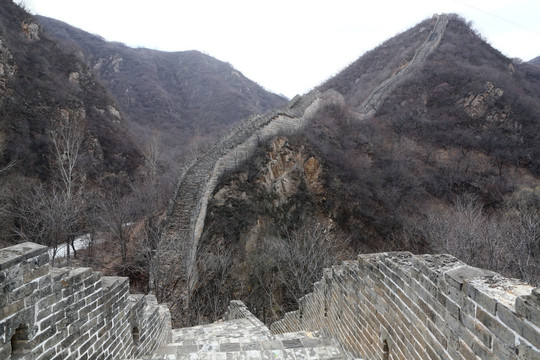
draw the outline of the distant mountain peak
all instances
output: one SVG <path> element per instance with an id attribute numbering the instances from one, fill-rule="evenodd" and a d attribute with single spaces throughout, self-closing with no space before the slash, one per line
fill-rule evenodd
<path id="1" fill-rule="evenodd" d="M 284 104 L 286 99 L 267 91 L 227 63 L 218 60 L 197 50 L 169 52 L 140 48 L 131 48 L 121 44 L 109 42 L 60 21 L 40 16 L 39 21 L 45 32 L 55 39 L 64 49 L 79 54 L 117 100 L 119 109 L 123 112 L 128 120 L 141 134 L 148 133 L 148 129 L 159 132 L 169 148 L 177 148 L 183 152 L 193 147 L 193 139 L 211 139 L 234 123 L 254 113 L 262 113 Z"/>

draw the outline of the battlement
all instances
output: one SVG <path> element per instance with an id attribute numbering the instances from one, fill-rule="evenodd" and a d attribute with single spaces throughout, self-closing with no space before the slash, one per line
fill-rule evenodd
<path id="1" fill-rule="evenodd" d="M 170 340 L 171 333 L 170 314 L 166 307 L 158 305 L 154 295 L 130 295 L 128 278 L 121 277 L 104 277 L 88 268 L 50 268 L 47 247 L 31 243 L 25 243 L 0 250 L 0 359 L 122 359 L 149 354 Z"/>
<path id="2" fill-rule="evenodd" d="M 270 326 L 274 333 L 297 331 L 321 331 L 324 335 L 338 340 L 353 356 L 368 359 L 540 359 L 540 290 L 518 280 L 505 278 L 494 272 L 471 267 L 448 255 L 415 255 L 405 252 L 360 255 L 357 261 L 350 261 L 326 270 L 323 279 L 314 285 L 314 291 L 301 299 L 299 310 L 286 314 L 284 318 Z"/>
<path id="3" fill-rule="evenodd" d="M 357 261 L 349 261 L 325 270 L 322 280 L 314 285 L 314 291 L 301 299 L 299 308 L 271 326 L 272 333 L 310 332 L 315 331 L 325 337 L 336 340 L 350 356 L 365 359 L 540 359 L 540 290 L 516 279 L 509 279 L 493 272 L 471 267 L 448 255 L 415 255 L 405 252 L 359 255 Z M 176 349 L 171 342 L 170 312 L 165 306 L 160 306 L 153 295 L 130 295 L 128 279 L 121 277 L 104 277 L 88 268 L 49 268 L 47 247 L 31 243 L 0 249 L 0 359 L 128 359 L 153 354 L 157 348 Z M 264 324 L 254 317 L 240 301 L 232 301 L 224 320 L 242 319 L 248 328 L 265 329 Z"/>

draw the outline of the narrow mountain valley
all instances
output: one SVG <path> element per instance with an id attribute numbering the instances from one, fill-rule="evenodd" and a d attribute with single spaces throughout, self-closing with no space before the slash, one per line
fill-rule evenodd
<path id="1" fill-rule="evenodd" d="M 522 279 L 533 285 L 540 285 L 540 57 L 527 62 L 508 58 L 485 41 L 466 20 L 455 14 L 438 14 L 385 41 L 306 94 L 288 100 L 267 91 L 227 64 L 197 51 L 169 53 L 112 43 L 54 19 L 31 15 L 10 0 L 0 0 L 0 242 L 4 245 L 30 241 L 49 246 L 54 266 L 77 264 L 98 269 L 106 275 L 128 276 L 135 291 L 155 294 L 158 301 L 169 304 L 174 327 L 211 322 L 221 317 L 232 299 L 241 299 L 258 318 L 268 324 L 297 308 L 300 300 L 322 276 L 323 269 L 363 253 L 395 251 L 453 255 L 466 263 Z M 80 235 L 92 239 L 88 248 L 77 252 L 69 245 L 68 259 L 54 257 L 60 244 L 72 245 Z"/>
<path id="2" fill-rule="evenodd" d="M 239 119 L 255 112 L 263 112 L 284 102 L 284 98 L 266 91 L 227 64 L 196 51 L 169 53 L 146 49 L 133 49 L 118 43 L 111 43 L 61 22 L 27 13 L 23 7 L 6 0 L 0 4 L 0 84 L 2 96 L 0 127 L 0 184 L 1 188 L 0 243 L 6 245 L 28 240 L 48 245 L 55 254 L 61 244 L 69 244 L 68 255 L 74 257 L 76 238 L 84 237 L 99 241 L 101 246 L 112 246 L 112 258 L 102 262 L 85 257 L 86 264 L 99 267 L 111 260 L 110 271 L 127 274 L 138 271 L 125 266 L 129 243 L 135 230 L 125 225 L 136 221 L 150 222 L 160 218 L 172 193 L 178 170 L 186 159 L 205 150 L 217 136 Z M 154 226 L 148 225 L 148 232 L 159 231 Z"/>
<path id="3" fill-rule="evenodd" d="M 149 136 L 158 137 L 165 157 L 177 163 L 185 160 L 200 150 L 205 151 L 215 140 L 217 135 L 224 132 L 237 121 L 254 113 L 262 113 L 282 105 L 287 99 L 269 92 L 244 76 L 230 65 L 198 51 L 166 52 L 142 48 L 132 48 L 120 43 L 106 41 L 98 36 L 90 34 L 67 24 L 50 18 L 38 16 L 37 21 L 45 34 L 58 43 L 62 50 L 76 55 L 90 68 L 102 84 L 116 99 L 118 107 L 129 123 L 132 133 L 136 134 L 139 141 L 145 143 L 149 142 Z"/>

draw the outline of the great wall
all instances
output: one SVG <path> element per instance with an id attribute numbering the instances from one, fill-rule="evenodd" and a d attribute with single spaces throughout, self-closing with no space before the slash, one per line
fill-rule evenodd
<path id="1" fill-rule="evenodd" d="M 211 324 L 171 330 L 169 310 L 164 306 L 157 304 L 154 295 L 129 295 L 128 278 L 102 276 L 88 268 L 50 268 L 47 247 L 31 243 L 25 243 L 0 250 L 0 312 L 0 358 L 16 360 L 73 359 L 155 359 L 168 360 L 191 359 L 367 359 L 371 360 L 406 359 L 471 359 L 540 360 L 540 290 L 518 280 L 505 278 L 493 272 L 471 267 L 448 255 L 414 255 L 404 252 L 360 255 L 356 261 L 348 261 L 325 270 L 323 278 L 314 285 L 314 291 L 301 299 L 299 309 L 268 327 L 250 313 L 241 301 L 232 301 L 222 321 Z"/>
<path id="2" fill-rule="evenodd" d="M 173 246 L 166 246 L 171 251 L 183 259 L 185 271 L 184 275 L 187 282 L 196 280 L 195 265 L 197 247 L 204 227 L 207 205 L 220 177 L 227 171 L 235 168 L 242 161 L 250 156 L 260 144 L 279 134 L 295 132 L 302 128 L 317 108 L 329 102 L 342 101 L 341 96 L 335 92 L 330 90 L 324 94 L 314 91 L 302 97 L 298 96 L 291 100 L 285 108 L 260 116 L 253 116 L 244 120 L 221 138 L 215 146 L 201 157 L 193 159 L 184 169 L 177 184 L 176 190 L 168 210 L 166 221 L 162 235 L 162 242 Z M 168 267 L 158 266 L 160 272 L 171 271 Z"/>
<path id="3" fill-rule="evenodd" d="M 0 250 L 0 310 L 0 359 L 126 359 L 136 356 L 148 354 L 170 341 L 171 335 L 170 313 L 166 306 L 158 304 L 154 295 L 129 295 L 129 279 L 121 277 L 106 277 L 88 268 L 53 268 L 49 266 L 48 247 L 31 243 L 24 243 Z"/>
<path id="4" fill-rule="evenodd" d="M 432 30 L 429 34 L 426 40 L 415 52 L 414 56 L 407 64 L 396 71 L 388 78 L 377 86 L 356 109 L 361 114 L 361 118 L 366 118 L 375 115 L 391 92 L 401 83 L 417 70 L 424 62 L 427 58 L 438 46 L 444 34 L 445 29 L 448 23 L 448 15 L 442 14 L 440 15 L 434 15 L 435 24 Z"/>
<path id="5" fill-rule="evenodd" d="M 302 298 L 298 309 L 268 327 L 250 313 L 240 301 L 232 301 L 221 322 L 181 329 L 171 329 L 170 313 L 166 306 L 158 304 L 154 295 L 130 295 L 127 278 L 102 276 L 88 268 L 50 268 L 47 248 L 33 243 L 24 243 L 0 250 L 0 360 L 93 359 L 341 359 L 392 360 L 401 359 L 516 359 L 540 360 L 540 290 L 518 280 L 505 278 L 493 272 L 471 267 L 448 255 L 414 255 L 405 252 L 368 254 L 325 270 L 323 278 L 314 285 L 314 291 Z M 340 94 L 330 91 L 323 94 L 314 91 L 304 96 L 295 98 L 283 109 L 261 116 L 250 117 L 223 136 L 214 148 L 202 157 L 193 159 L 180 176 L 175 196 L 169 208 L 163 240 L 174 246 L 187 262 L 195 262 L 197 245 L 203 230 L 207 203 L 221 175 L 249 156 L 260 143 L 278 134 L 293 132 L 303 127 L 318 107 L 330 102 L 343 102 Z M 419 47 L 410 63 L 377 87 L 357 109 L 362 116 L 370 116 L 379 109 L 387 95 L 425 60 L 442 39 L 448 18 L 442 15 L 437 17 L 428 39 Z"/>
<path id="6" fill-rule="evenodd" d="M 264 115 L 256 115 L 243 120 L 220 139 L 213 148 L 201 157 L 192 159 L 179 177 L 174 195 L 170 204 L 162 237 L 162 242 L 175 245 L 167 247 L 177 253 L 176 255 L 183 258 L 184 276 L 187 283 L 195 281 L 197 277 L 195 266 L 197 247 L 204 228 L 207 205 L 220 177 L 227 171 L 235 168 L 240 162 L 249 157 L 260 144 L 279 134 L 290 134 L 303 128 L 319 107 L 330 102 L 343 102 L 343 97 L 332 89 L 322 94 L 316 90 L 302 96 L 297 96 L 282 109 L 276 110 Z M 357 109 L 359 119 L 374 115 L 391 92 L 409 76 L 419 69 L 421 65 L 440 43 L 448 21 L 448 14 L 435 15 L 433 28 L 426 39 L 416 51 L 410 62 L 376 87 Z M 160 272 L 165 270 L 162 266 L 158 267 Z"/>

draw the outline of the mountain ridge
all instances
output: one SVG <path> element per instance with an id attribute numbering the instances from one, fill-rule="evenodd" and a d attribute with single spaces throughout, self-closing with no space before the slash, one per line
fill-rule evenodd
<path id="1" fill-rule="evenodd" d="M 509 59 L 488 44 L 465 20 L 449 13 L 446 28 L 438 45 L 412 73 L 384 96 L 377 111 L 366 116 L 357 107 L 378 85 L 401 71 L 414 57 L 416 52 L 428 39 L 437 21 L 428 19 L 397 35 L 363 56 L 318 88 L 318 92 L 336 90 L 343 95 L 311 112 L 309 125 L 297 135 L 286 134 L 271 140 L 232 170 L 222 175 L 207 205 L 205 224 L 197 251 L 197 272 L 207 277 L 198 277 L 191 301 L 200 309 L 208 305 L 204 300 L 216 295 L 226 303 L 228 298 L 241 298 L 253 308 L 287 307 L 296 303 L 303 293 L 296 274 L 313 271 L 304 255 L 326 261 L 333 254 L 402 250 L 452 253 L 473 265 L 527 278 L 529 282 L 539 281 L 537 256 L 526 269 L 518 266 L 526 255 L 501 243 L 492 246 L 492 239 L 508 234 L 524 233 L 520 222 L 529 215 L 530 205 L 539 203 L 536 189 L 540 188 L 539 106 L 540 72 L 535 66 Z M 228 254 L 235 261 L 222 260 L 217 271 L 212 260 Z M 534 236 L 521 238 L 522 243 L 537 249 Z M 462 214 L 476 219 L 481 225 L 462 222 Z M 321 239 L 326 239 L 335 247 L 329 248 Z M 489 230 L 482 234 L 474 226 Z M 474 236 L 458 234 L 457 229 Z"/>
<path id="2" fill-rule="evenodd" d="M 259 85 L 248 79 L 230 65 L 195 50 L 188 51 L 168 52 L 142 48 L 131 48 L 120 43 L 108 42 L 101 38 L 57 20 L 38 16 L 38 20 L 50 35 L 58 41 L 65 50 L 78 54 L 87 64 L 117 99 L 120 110 L 125 113 L 128 120 L 144 129 L 160 131 L 169 146 L 179 146 L 184 150 L 188 147 L 194 147 L 201 138 L 207 141 L 239 120 L 253 113 L 263 113 L 284 103 L 286 99 L 265 90 Z"/>
<path id="3" fill-rule="evenodd" d="M 52 120 L 64 117 L 80 117 L 90 137 L 87 141 L 94 144 L 92 163 L 100 163 L 113 172 L 126 171 L 132 175 L 140 163 L 140 155 L 137 148 L 126 133 L 126 124 L 114 101 L 107 92 L 95 79 L 87 67 L 74 56 L 62 53 L 56 44 L 43 33 L 33 17 L 10 1 L 3 1 L 0 17 L 3 63 L 2 85 L 3 101 L 2 107 L 3 153 L 3 161 L 8 162 L 19 158 L 19 164 L 26 174 L 30 176 L 47 177 L 48 129 Z"/>

